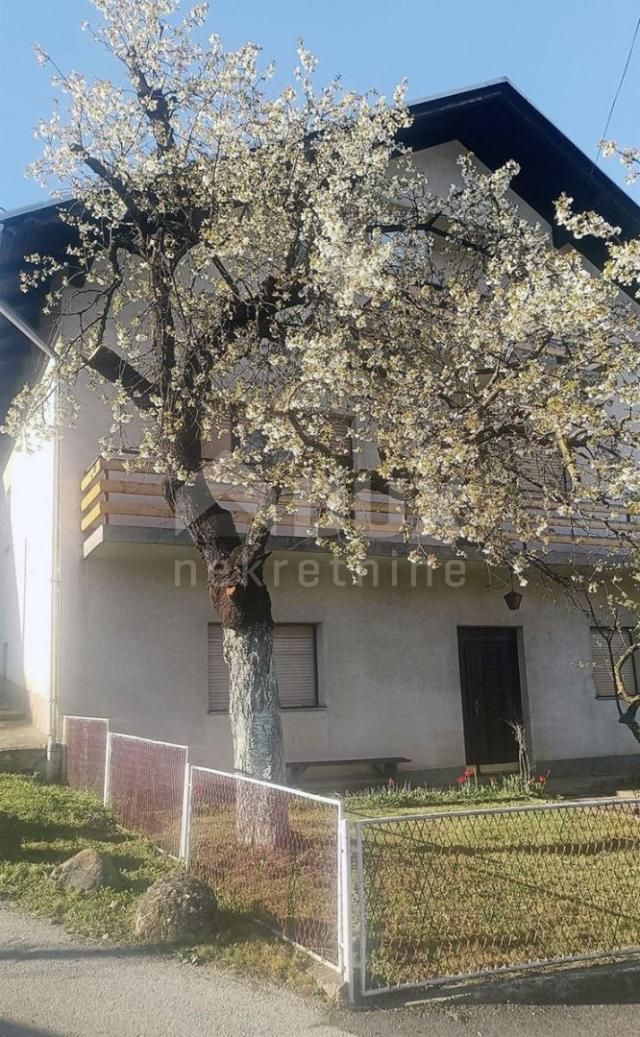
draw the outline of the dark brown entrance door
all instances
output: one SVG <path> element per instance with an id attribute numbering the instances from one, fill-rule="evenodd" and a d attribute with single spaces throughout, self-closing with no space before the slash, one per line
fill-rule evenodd
<path id="1" fill-rule="evenodd" d="M 459 627 L 458 633 L 461 682 L 467 763 L 477 765 L 512 763 L 518 760 L 517 744 L 509 721 L 522 720 L 522 714 L 517 639 L 517 631 L 513 628 L 487 627 Z"/>

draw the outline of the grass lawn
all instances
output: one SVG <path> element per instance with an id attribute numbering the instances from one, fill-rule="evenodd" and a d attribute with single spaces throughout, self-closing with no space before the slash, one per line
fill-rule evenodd
<path id="1" fill-rule="evenodd" d="M 115 824 L 111 815 L 93 795 L 61 786 L 41 784 L 23 776 L 0 773 L 0 811 L 15 816 L 22 842 L 20 852 L 12 859 L 5 859 L 0 845 L 0 898 L 63 925 L 66 930 L 81 937 L 119 943 L 135 943 L 133 926 L 138 899 L 153 881 L 182 867 L 176 860 L 159 852 L 148 839 L 123 830 Z M 316 992 L 318 988 L 310 972 L 311 960 L 287 944 L 256 928 L 243 913 L 223 911 L 211 940 L 197 947 L 184 949 L 179 954 L 193 963 L 211 962 L 260 977 L 285 983 L 296 989 Z M 58 890 L 49 878 L 53 867 L 85 847 L 93 847 L 109 854 L 122 874 L 122 889 L 107 888 L 88 894 Z"/>
<path id="2" fill-rule="evenodd" d="M 622 801 L 611 808 L 543 811 L 514 814 L 486 814 L 439 819 L 418 818 L 362 827 L 367 945 L 366 964 L 370 987 L 396 985 L 508 965 L 640 946 L 640 808 Z"/>

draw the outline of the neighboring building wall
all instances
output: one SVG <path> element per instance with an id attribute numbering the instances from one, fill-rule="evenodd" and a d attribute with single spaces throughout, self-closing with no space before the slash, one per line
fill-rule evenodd
<path id="1" fill-rule="evenodd" d="M 471 155 L 460 141 L 454 140 L 415 152 L 412 157 L 416 167 L 428 175 L 430 190 L 438 196 L 446 197 L 452 185 L 462 189 L 464 183 L 459 161 L 463 157 Z M 519 211 L 522 217 L 533 224 L 537 224 L 551 235 L 551 225 L 514 191 L 510 189 L 509 198 Z M 491 170 L 473 156 L 474 165 L 482 172 L 490 174 Z"/>
<path id="2" fill-rule="evenodd" d="M 0 506 L 0 654 L 5 698 L 29 711 L 33 720 L 44 733 L 48 733 L 51 678 L 52 601 L 55 443 L 49 440 L 29 454 L 14 448 L 9 456 L 1 477 Z"/>

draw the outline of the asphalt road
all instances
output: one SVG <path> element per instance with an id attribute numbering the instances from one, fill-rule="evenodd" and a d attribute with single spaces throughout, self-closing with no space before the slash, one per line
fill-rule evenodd
<path id="1" fill-rule="evenodd" d="M 202 1037 L 382 1037 L 550 1037 L 606 1037 L 636 1037 L 640 1030 L 640 1006 L 633 1002 L 635 988 L 640 992 L 640 971 L 622 983 L 599 983 L 606 1004 L 546 1004 L 549 989 L 531 984 L 518 988 L 521 1004 L 482 1004 L 438 1003 L 352 1012 L 328 1007 L 268 986 L 255 984 L 206 967 L 196 968 L 168 957 L 127 949 L 111 948 L 75 942 L 57 927 L 3 907 L 0 911 L 0 1037 Z M 581 1000 L 598 1000 L 596 986 L 590 981 L 568 995 Z"/>

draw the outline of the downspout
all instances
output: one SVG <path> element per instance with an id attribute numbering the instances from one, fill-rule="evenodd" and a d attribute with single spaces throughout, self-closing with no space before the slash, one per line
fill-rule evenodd
<path id="1" fill-rule="evenodd" d="M 49 730 L 47 748 L 47 773 L 49 780 L 62 777 L 61 720 L 60 714 L 61 622 L 62 521 L 63 517 L 62 500 L 62 440 L 60 435 L 56 433 L 54 444 L 53 467 L 53 525 L 51 595 L 50 673 Z M 58 408 L 57 392 L 53 407 Z"/>

